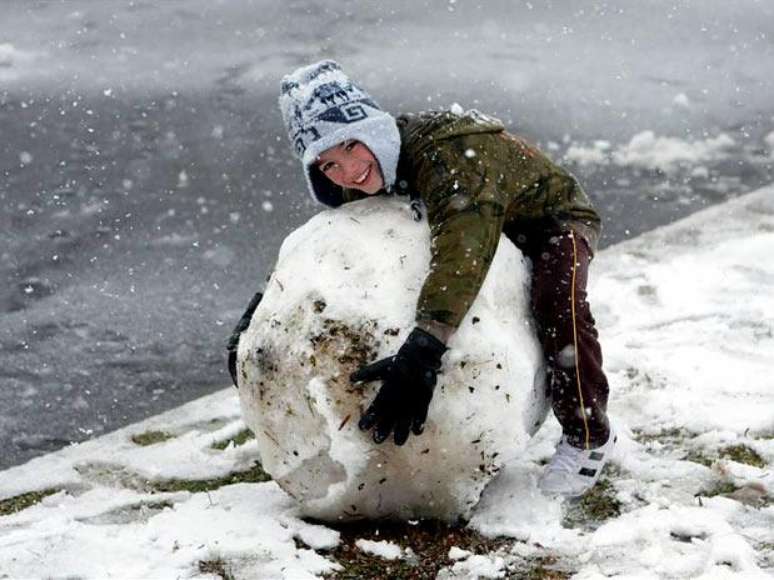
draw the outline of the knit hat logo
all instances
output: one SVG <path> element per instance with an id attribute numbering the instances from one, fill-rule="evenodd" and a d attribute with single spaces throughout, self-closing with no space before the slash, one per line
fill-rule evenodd
<path id="1" fill-rule="evenodd" d="M 400 146 L 400 136 L 394 118 L 379 107 L 370 96 L 347 77 L 335 61 L 327 60 L 298 69 L 282 79 L 279 102 L 286 128 L 295 153 L 302 161 L 312 197 L 325 204 L 335 206 L 341 204 L 341 190 L 316 170 L 314 163 L 319 154 L 329 148 L 349 139 L 356 139 L 368 146 L 378 161 L 384 177 L 385 187 L 390 187 L 394 183 Z"/>
<path id="2" fill-rule="evenodd" d="M 299 157 L 303 156 L 309 142 L 319 140 L 321 136 L 315 124 L 307 123 L 305 119 L 334 123 L 351 123 L 365 119 L 368 115 L 363 104 L 378 110 L 378 105 L 365 96 L 350 83 L 343 85 L 333 80 L 314 89 L 311 100 L 302 107 L 296 105 L 289 129 L 296 153 Z"/>

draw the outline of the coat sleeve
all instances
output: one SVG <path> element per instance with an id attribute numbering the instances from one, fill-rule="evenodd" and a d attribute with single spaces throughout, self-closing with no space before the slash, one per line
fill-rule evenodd
<path id="1" fill-rule="evenodd" d="M 423 156 L 418 169 L 418 188 L 426 205 L 431 234 L 431 258 L 429 271 L 419 295 L 416 312 L 418 325 L 438 323 L 452 329 L 458 328 L 481 288 L 498 245 L 505 218 L 507 200 L 502 190 L 498 171 L 498 155 L 492 154 L 501 138 L 491 133 L 460 136 L 442 141 L 431 147 Z"/>

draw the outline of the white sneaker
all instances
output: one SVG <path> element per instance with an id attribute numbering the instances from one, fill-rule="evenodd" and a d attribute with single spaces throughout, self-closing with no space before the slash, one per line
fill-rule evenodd
<path id="1" fill-rule="evenodd" d="M 618 438 L 611 427 L 609 440 L 600 447 L 588 450 L 577 448 L 568 443 L 564 435 L 561 440 L 551 460 L 537 484 L 545 495 L 559 495 L 571 497 L 580 496 L 594 486 L 598 480 L 604 466 L 609 459 L 616 445 Z"/>

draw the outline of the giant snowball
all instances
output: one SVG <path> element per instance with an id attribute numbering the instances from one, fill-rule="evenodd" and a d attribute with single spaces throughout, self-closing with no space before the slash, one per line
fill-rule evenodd
<path id="1" fill-rule="evenodd" d="M 529 284 L 528 265 L 515 247 L 504 235 L 479 295 L 448 347 L 424 432 L 399 448 L 389 439 L 378 446 L 356 424 L 382 383 L 353 386 L 348 375 L 364 364 L 395 353 L 414 326 L 415 304 L 430 262 L 428 223 L 413 221 L 408 205 L 400 199 L 370 198 L 320 213 L 286 237 L 262 300 L 240 341 L 238 354 L 239 394 L 246 422 L 255 434 L 263 467 L 284 490 L 298 500 L 305 514 L 324 520 L 433 517 L 448 520 L 466 517 L 506 457 L 516 455 L 544 420 L 547 410 L 541 354 L 528 309 Z"/>

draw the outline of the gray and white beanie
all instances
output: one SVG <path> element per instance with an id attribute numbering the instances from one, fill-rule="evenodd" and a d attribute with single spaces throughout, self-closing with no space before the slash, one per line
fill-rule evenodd
<path id="1" fill-rule="evenodd" d="M 325 60 L 303 67 L 282 78 L 279 104 L 295 155 L 301 159 L 311 196 L 319 202 L 334 207 L 342 204 L 341 189 L 322 174 L 315 164 L 317 157 L 327 149 L 349 139 L 361 141 L 370 149 L 379 163 L 384 180 L 384 189 L 390 189 L 395 181 L 400 148 L 400 135 L 394 117 L 381 109 L 369 95 L 350 80 L 335 61 Z"/>

